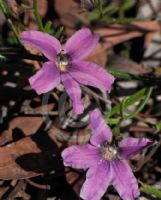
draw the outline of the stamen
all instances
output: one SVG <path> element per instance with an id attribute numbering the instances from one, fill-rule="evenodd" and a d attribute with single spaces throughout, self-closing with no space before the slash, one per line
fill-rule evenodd
<path id="1" fill-rule="evenodd" d="M 63 51 L 62 51 L 57 55 L 56 60 L 56 65 L 61 72 L 66 72 L 67 71 L 69 67 L 71 62 L 71 58 L 66 54 L 65 55 Z"/>
<path id="2" fill-rule="evenodd" d="M 109 160 L 111 160 L 117 157 L 118 153 L 117 147 L 109 144 L 106 142 L 102 145 L 101 146 L 101 153 L 104 159 Z"/>

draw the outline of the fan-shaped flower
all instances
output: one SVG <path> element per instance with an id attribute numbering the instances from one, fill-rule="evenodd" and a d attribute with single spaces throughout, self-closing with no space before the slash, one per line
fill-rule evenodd
<path id="1" fill-rule="evenodd" d="M 46 56 L 49 61 L 44 63 L 41 69 L 33 76 L 29 80 L 32 88 L 39 94 L 45 93 L 51 90 L 57 86 L 61 82 L 62 82 L 73 104 L 74 113 L 78 114 L 82 113 L 84 109 L 81 100 L 81 93 L 80 84 L 92 86 L 100 89 L 106 91 L 110 92 L 112 83 L 114 82 L 114 77 L 106 71 L 101 67 L 94 63 L 81 60 L 87 57 L 96 46 L 100 37 L 96 34 L 93 34 L 89 29 L 85 28 L 78 31 L 70 38 L 68 40 L 62 49 L 60 42 L 56 38 L 49 35 L 49 34 L 36 31 L 25 31 L 21 33 L 20 37 L 22 42 L 31 44 L 42 52 Z"/>
<path id="2" fill-rule="evenodd" d="M 114 186 L 123 200 L 133 200 L 139 195 L 139 191 L 137 181 L 133 174 L 132 170 L 128 164 L 127 159 L 136 154 L 140 151 L 154 143 L 145 138 L 139 138 L 128 137 L 117 143 L 117 145 L 112 142 L 112 133 L 110 129 L 106 124 L 99 110 L 95 109 L 90 115 L 91 127 L 93 131 L 93 135 L 90 139 L 90 144 L 78 145 L 72 146 L 67 148 L 62 152 L 62 156 L 64 161 L 64 165 L 79 169 L 87 169 L 86 180 L 81 190 L 80 195 L 84 200 L 99 200 L 103 195 L 107 189 L 110 184 Z"/>

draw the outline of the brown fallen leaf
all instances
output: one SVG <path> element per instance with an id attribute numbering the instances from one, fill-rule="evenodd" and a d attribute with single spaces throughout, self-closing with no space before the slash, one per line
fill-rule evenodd
<path id="1" fill-rule="evenodd" d="M 60 157 L 57 145 L 55 142 L 56 141 L 55 136 L 60 130 L 56 128 L 55 127 L 55 132 L 53 131 L 49 134 L 45 132 L 41 131 L 31 136 L 27 137 L 24 138 L 16 142 L 11 143 L 3 147 L 0 147 L 0 179 L 4 180 L 17 179 L 24 179 L 34 177 L 40 175 L 44 173 L 48 173 L 55 170 L 63 168 L 62 161 L 61 157 Z"/>
<path id="2" fill-rule="evenodd" d="M 38 149 L 35 143 L 31 141 L 32 140 L 28 137 L 29 138 L 25 138 L 19 141 L 0 148 L 0 158 L 1 156 L 0 163 L 0 179 L 6 180 L 13 179 L 19 179 L 30 178 L 38 175 L 40 174 L 30 171 L 26 171 L 19 166 L 15 161 L 18 157 L 24 154 L 35 152 L 35 153 L 39 153 L 40 151 L 40 149 Z"/>
<path id="3" fill-rule="evenodd" d="M 16 1 L 17 0 L 6 0 L 6 2 L 8 5 L 11 11 L 13 16 L 16 17 L 18 17 L 19 13 L 19 10 L 18 5 Z"/>
<path id="4" fill-rule="evenodd" d="M 148 72 L 147 70 L 137 63 L 127 58 L 125 58 L 121 56 L 114 54 L 109 54 L 108 57 L 108 66 L 114 69 L 118 70 L 123 71 L 134 74 L 143 74 Z"/>
<path id="5" fill-rule="evenodd" d="M 101 66 L 105 67 L 105 65 L 107 62 L 107 56 L 108 50 L 107 52 L 106 44 L 102 43 L 99 43 L 95 49 L 94 49 L 90 55 L 90 56 L 87 57 L 86 60 L 93 62 Z"/>
<path id="6" fill-rule="evenodd" d="M 97 46 L 96 48 L 87 59 L 88 60 L 92 61 L 104 67 L 107 61 L 107 49 L 109 49 L 118 44 L 129 40 L 133 38 L 141 36 L 147 33 L 153 33 L 157 31 L 161 30 L 161 27 L 159 23 L 155 21 L 149 21 L 147 22 L 138 22 L 132 23 L 128 25 L 119 25 L 119 24 L 108 26 L 107 28 L 103 28 L 95 30 L 95 32 L 99 33 L 103 40 L 103 42 L 100 42 Z M 140 71 L 145 74 L 145 70 L 136 64 L 133 63 L 133 67 L 135 64 L 135 69 L 137 68 L 136 72 L 137 71 Z M 113 59 L 113 62 L 116 62 L 118 59 L 117 60 Z M 128 64 L 132 64 L 132 62 Z"/>
<path id="7" fill-rule="evenodd" d="M 77 25 L 82 24 L 83 24 L 88 27 L 89 23 L 84 14 L 84 13 L 81 12 L 82 10 L 78 4 L 72 0 L 65 1 L 63 0 L 55 0 L 55 8 L 57 12 L 60 17 L 61 25 L 62 23 L 64 27 L 65 25 L 65 30 L 67 35 L 69 36 L 72 35 Z"/>
<path id="8" fill-rule="evenodd" d="M 33 13 L 33 9 L 29 9 L 31 10 L 28 10 L 28 12 L 24 12 L 24 23 L 29 29 L 36 30 L 38 29 L 38 26 L 35 20 L 34 14 Z M 47 12 L 48 6 L 48 2 L 45 0 L 40 0 L 42 1 L 37 1 L 38 11 L 38 12 L 41 17 L 45 17 L 45 16 Z M 27 5 L 32 8 L 33 6 L 33 0 L 26 0 L 22 3 L 28 4 Z"/>
<path id="9" fill-rule="evenodd" d="M 154 32 L 159 31 L 161 30 L 161 26 L 159 22 L 153 21 L 145 21 L 143 22 L 137 22 L 126 25 L 114 24 L 116 25 L 110 25 L 106 28 L 101 28 L 96 30 L 97 33 L 99 33 L 103 40 L 105 44 L 105 47 L 108 49 L 112 47 L 117 44 L 127 41 L 133 38 L 138 37 L 150 32 Z"/>
<path id="10" fill-rule="evenodd" d="M 22 117 L 17 117 L 10 121 L 9 126 L 9 128 L 1 133 L 0 138 L 0 146 L 1 146 L 7 143 L 12 141 L 13 139 L 13 135 L 15 130 L 15 135 L 17 130 L 17 134 L 20 133 L 24 134 L 26 136 L 33 134 L 36 132 L 42 123 L 43 122 L 43 118 L 41 117 L 24 117 L 20 116 Z"/>
<path id="11" fill-rule="evenodd" d="M 96 29 L 95 32 L 99 33 L 102 38 L 102 42 L 99 43 L 96 48 L 87 59 L 88 60 L 96 63 L 104 67 L 107 61 L 107 49 L 109 49 L 118 44 L 129 40 L 143 35 L 153 33 L 161 30 L 161 26 L 159 22 L 153 21 L 145 21 L 143 22 L 134 22 L 130 24 L 126 25 L 117 24 L 111 25 L 110 25 L 106 28 L 104 28 Z M 72 29 L 69 31 L 67 30 L 66 32 L 69 37 L 74 31 L 74 29 Z M 65 8 L 65 10 L 64 13 L 66 10 Z"/>

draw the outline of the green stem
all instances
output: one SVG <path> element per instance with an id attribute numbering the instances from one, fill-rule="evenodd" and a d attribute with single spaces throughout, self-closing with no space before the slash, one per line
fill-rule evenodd
<path id="1" fill-rule="evenodd" d="M 10 16 L 11 18 L 12 15 L 6 3 L 2 0 L 0 0 L 0 7 L 5 15 L 9 17 Z"/>
<path id="2" fill-rule="evenodd" d="M 11 20 L 12 19 L 7 18 L 9 19 L 7 20 L 9 25 L 10 25 L 11 28 L 18 42 L 21 44 L 21 42 L 19 38 L 19 35 L 14 25 Z"/>
<path id="3" fill-rule="evenodd" d="M 34 15 L 37 23 L 39 27 L 40 30 L 44 32 L 44 30 L 43 26 L 42 21 L 38 13 L 38 11 L 37 0 L 33 0 L 33 1 Z"/>
<path id="4" fill-rule="evenodd" d="M 119 19 L 124 19 L 125 18 L 124 14 L 124 10 L 122 9 L 120 9 L 119 12 Z"/>

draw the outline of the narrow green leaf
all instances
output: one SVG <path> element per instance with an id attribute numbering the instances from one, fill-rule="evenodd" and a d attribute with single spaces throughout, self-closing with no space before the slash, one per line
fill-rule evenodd
<path id="1" fill-rule="evenodd" d="M 125 10 L 123 11 L 130 9 L 133 4 L 134 3 L 130 0 L 125 0 L 121 2 L 120 9 Z"/>
<path id="2" fill-rule="evenodd" d="M 137 75 L 130 74 L 126 72 L 118 70 L 116 70 L 112 68 L 108 68 L 108 72 L 110 73 L 117 78 L 128 80 L 134 80 L 132 79 L 137 77 Z"/>
<path id="3" fill-rule="evenodd" d="M 131 0 L 125 0 L 120 2 L 122 3 L 119 5 L 119 16 L 120 18 L 124 18 L 125 16 L 125 11 L 129 9 L 130 9 L 130 8 L 132 5 L 131 1 L 132 2 Z"/>
<path id="4" fill-rule="evenodd" d="M 42 21 L 38 13 L 37 0 L 33 0 L 33 1 L 34 15 L 37 23 L 40 30 L 40 31 L 44 31 L 44 30 L 43 26 Z"/>
<path id="5" fill-rule="evenodd" d="M 0 62 L 3 62 L 7 60 L 7 59 L 4 55 L 0 54 Z"/>
<path id="6" fill-rule="evenodd" d="M 19 38 L 19 35 L 17 31 L 16 27 L 13 23 L 12 21 L 14 18 L 6 2 L 2 0 L 0 0 L 0 7 L 2 11 L 7 19 L 7 23 L 8 23 L 15 36 L 17 41 L 15 42 L 19 42 L 17 43 L 21 44 L 21 42 Z"/>
<path id="7" fill-rule="evenodd" d="M 138 91 L 127 99 L 125 104 L 124 105 L 124 109 L 125 109 L 129 106 L 133 104 L 141 98 L 146 94 L 147 88 L 144 88 Z M 106 117 L 108 118 L 111 117 L 117 113 L 119 113 L 121 108 L 121 103 L 120 103 L 116 105 L 111 109 L 112 110 L 107 112 L 109 113 L 106 113 Z"/>
<path id="8" fill-rule="evenodd" d="M 100 17 L 102 18 L 103 14 L 103 1 L 102 0 L 98 0 L 99 10 Z"/>
<path id="9" fill-rule="evenodd" d="M 125 115 L 124 112 L 126 108 L 126 99 L 122 99 L 124 100 L 121 102 L 120 110 L 120 114 L 123 120 L 124 119 L 129 119 L 134 117 L 140 112 L 141 112 L 147 103 L 151 95 L 153 88 L 151 87 L 149 88 L 148 88 L 144 96 L 142 96 L 143 102 L 140 103 L 136 110 L 135 110 L 131 113 L 129 115 Z"/>
<path id="10" fill-rule="evenodd" d="M 143 102 L 141 103 L 140 104 L 136 110 L 129 115 L 128 116 L 124 116 L 125 119 L 127 119 L 135 117 L 138 113 L 142 111 L 146 104 L 147 104 L 150 97 L 152 93 L 153 89 L 151 86 L 149 89 L 148 87 L 146 94 L 141 98 L 143 98 Z"/>
<path id="11" fill-rule="evenodd" d="M 59 38 L 63 31 L 64 31 L 64 27 L 62 26 L 58 29 L 59 30 L 55 32 L 54 35 L 55 37 Z"/>
<path id="12" fill-rule="evenodd" d="M 0 7 L 5 15 L 9 17 L 12 17 L 12 14 L 5 1 L 4 0 L 0 0 Z"/>
<path id="13" fill-rule="evenodd" d="M 108 15 L 106 16 L 111 15 L 117 12 L 118 10 L 118 8 L 117 7 L 113 7 L 105 6 L 107 7 L 103 8 L 103 15 Z"/>
<path id="14" fill-rule="evenodd" d="M 108 124 L 111 125 L 115 125 L 119 123 L 120 121 L 120 119 L 113 118 L 109 118 L 107 121 Z"/>
<path id="15" fill-rule="evenodd" d="M 161 190 L 160 190 L 149 185 L 144 184 L 141 188 L 140 190 L 145 193 L 148 194 L 153 195 L 158 198 L 161 199 Z"/>
<path id="16" fill-rule="evenodd" d="M 157 121 L 156 127 L 157 131 L 160 131 L 161 129 L 161 121 L 159 121 L 158 123 Z"/>
<path id="17" fill-rule="evenodd" d="M 124 119 L 125 118 L 124 111 L 126 108 L 126 99 L 123 99 L 120 106 L 120 114 L 122 119 Z"/>
<path id="18" fill-rule="evenodd" d="M 45 32 L 49 33 L 52 25 L 52 22 L 51 21 L 47 21 L 46 25 L 45 23 L 44 32 Z"/>
<path id="19" fill-rule="evenodd" d="M 92 12 L 94 13 L 90 13 L 87 17 L 89 21 L 90 19 L 90 21 L 98 19 L 99 17 L 98 13 Z"/>

